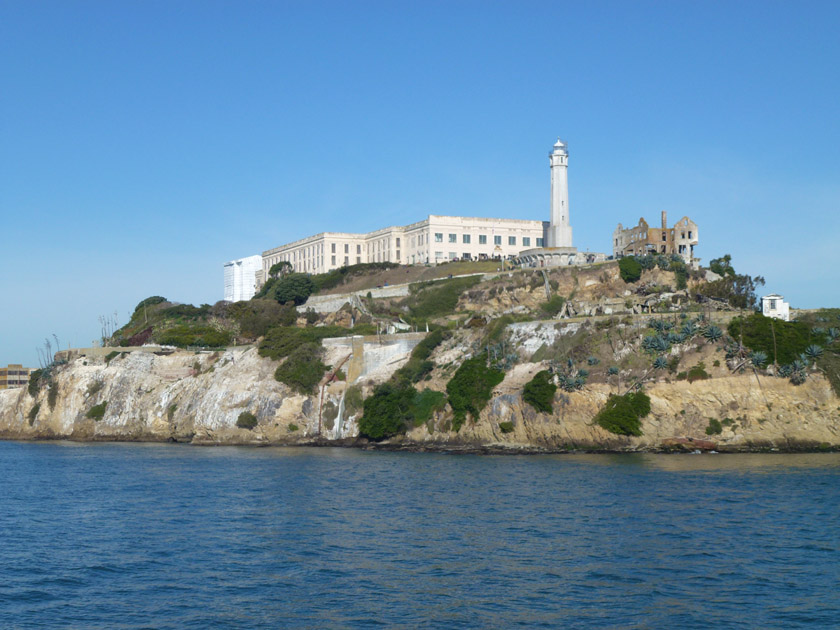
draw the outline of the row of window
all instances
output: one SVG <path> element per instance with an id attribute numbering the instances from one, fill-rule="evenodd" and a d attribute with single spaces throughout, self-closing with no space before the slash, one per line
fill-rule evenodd
<path id="1" fill-rule="evenodd" d="M 471 234 L 462 234 L 462 244 L 471 244 Z M 508 236 L 508 246 L 517 246 L 517 236 Z M 457 234 L 448 233 L 448 243 L 457 243 Z M 482 245 L 487 244 L 487 235 L 478 235 L 478 244 Z M 531 245 L 531 237 L 522 237 L 522 245 L 526 247 Z M 435 242 L 442 243 L 444 235 L 443 233 L 435 233 Z M 494 245 L 502 245 L 502 236 L 494 235 Z M 543 238 L 536 238 L 536 244 L 539 248 L 543 246 Z"/>

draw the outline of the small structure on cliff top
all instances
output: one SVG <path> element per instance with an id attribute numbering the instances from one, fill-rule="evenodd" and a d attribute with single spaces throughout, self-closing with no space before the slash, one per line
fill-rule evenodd
<path id="1" fill-rule="evenodd" d="M 762 310 L 762 314 L 767 317 L 777 318 L 786 321 L 790 321 L 790 305 L 783 300 L 783 296 L 776 294 L 770 294 L 761 298 Z"/>

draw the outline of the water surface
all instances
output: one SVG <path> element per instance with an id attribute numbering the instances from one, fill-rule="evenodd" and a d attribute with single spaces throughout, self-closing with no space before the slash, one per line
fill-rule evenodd
<path id="1" fill-rule="evenodd" d="M 558 627 L 577 628 L 839 628 L 840 624 L 840 454 L 786 455 L 576 455 L 505 457 L 366 452 L 346 449 L 201 448 L 179 445 L 58 443 L 0 443 L 0 627 L 127 628 L 333 628 L 345 627 L 464 628 Z"/>

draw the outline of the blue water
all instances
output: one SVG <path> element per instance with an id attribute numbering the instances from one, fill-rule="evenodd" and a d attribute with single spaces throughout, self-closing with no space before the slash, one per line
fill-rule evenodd
<path id="1" fill-rule="evenodd" d="M 0 443 L 0 628 L 340 628 L 347 627 L 460 628 L 562 627 L 569 628 L 840 628 L 840 454 L 790 455 L 587 455 L 497 457 L 365 452 L 345 449 L 205 448 L 171 445 L 42 443 Z"/>

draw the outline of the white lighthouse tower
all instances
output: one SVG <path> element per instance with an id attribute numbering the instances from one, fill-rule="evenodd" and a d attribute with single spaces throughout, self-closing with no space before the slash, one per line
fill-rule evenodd
<path id="1" fill-rule="evenodd" d="M 547 247 L 557 247 L 572 248 L 572 229 L 570 225 L 568 185 L 568 148 L 566 143 L 558 139 L 549 155 L 550 160 L 551 192 L 550 225 L 548 229 L 547 242 Z"/>

